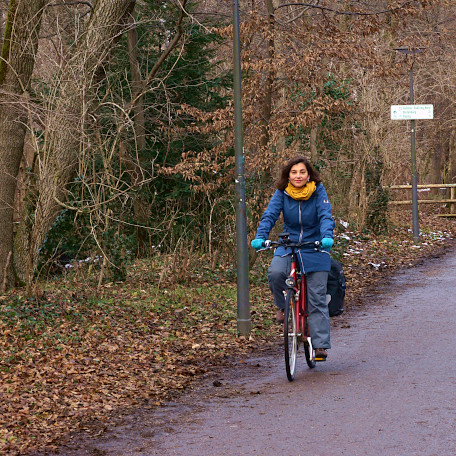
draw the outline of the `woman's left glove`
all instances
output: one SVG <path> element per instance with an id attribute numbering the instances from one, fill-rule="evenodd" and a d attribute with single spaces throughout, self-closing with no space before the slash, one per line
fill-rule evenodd
<path id="1" fill-rule="evenodd" d="M 326 238 L 326 237 L 321 240 L 321 245 L 323 250 L 330 251 L 334 243 L 333 239 L 331 238 Z"/>

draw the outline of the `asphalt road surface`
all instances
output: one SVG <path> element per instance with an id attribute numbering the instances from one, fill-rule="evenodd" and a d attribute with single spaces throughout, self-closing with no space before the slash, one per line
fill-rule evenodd
<path id="1" fill-rule="evenodd" d="M 297 376 L 291 384 L 286 378 L 282 353 L 249 360 L 239 364 L 235 372 L 220 374 L 216 382 L 212 379 L 180 400 L 156 411 L 141 413 L 108 432 L 102 440 L 87 442 L 84 454 L 99 455 L 171 456 L 266 455 L 301 456 L 400 456 L 455 456 L 456 450 L 456 255 L 451 253 L 397 275 L 369 297 L 369 304 L 350 316 L 349 324 L 332 330 L 332 345 L 327 362 L 318 364 L 312 371 L 307 366 L 302 352 L 298 360 Z"/>

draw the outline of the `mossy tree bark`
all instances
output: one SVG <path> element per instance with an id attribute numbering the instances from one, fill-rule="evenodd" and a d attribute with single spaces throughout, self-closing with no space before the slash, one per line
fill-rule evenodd
<path id="1" fill-rule="evenodd" d="M 2 58 L 0 62 L 0 230 L 2 234 L 0 238 L 0 275 L 2 291 L 14 284 L 13 258 L 13 213 L 18 171 L 23 153 L 25 136 L 29 124 L 28 105 L 28 93 L 35 62 L 35 58 L 38 46 L 38 37 L 45 0 L 10 0 L 7 19 L 5 26 L 2 50 Z"/>

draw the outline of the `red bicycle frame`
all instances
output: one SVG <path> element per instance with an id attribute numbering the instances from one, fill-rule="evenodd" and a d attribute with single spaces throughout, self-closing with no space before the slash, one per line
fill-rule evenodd
<path id="1" fill-rule="evenodd" d="M 290 241 L 288 233 L 283 233 L 279 235 L 279 242 L 269 241 L 265 241 L 265 248 L 268 249 L 274 246 L 282 246 L 290 250 L 284 256 L 291 255 L 290 266 L 290 271 L 285 282 L 287 288 L 284 315 L 285 319 L 283 329 L 285 353 L 285 363 L 288 380 L 292 381 L 294 377 L 296 365 L 296 358 L 299 342 L 303 343 L 307 365 L 311 368 L 315 367 L 315 358 L 310 335 L 308 330 L 307 287 L 307 277 L 305 271 L 298 272 L 299 265 L 298 258 L 298 252 L 305 246 L 312 247 L 316 251 L 321 251 L 319 242 L 314 242 L 294 243 Z M 290 310 L 290 306 L 294 306 Z"/>
<path id="2" fill-rule="evenodd" d="M 291 259 L 290 272 L 289 277 L 293 278 L 295 292 L 298 296 L 298 299 L 296 301 L 296 306 L 295 313 L 297 320 L 297 326 L 298 334 L 300 331 L 302 340 L 306 340 L 308 336 L 308 332 L 307 319 L 308 315 L 306 307 L 306 277 L 305 273 L 298 274 L 298 265 L 297 258 L 296 254 L 293 254 Z"/>

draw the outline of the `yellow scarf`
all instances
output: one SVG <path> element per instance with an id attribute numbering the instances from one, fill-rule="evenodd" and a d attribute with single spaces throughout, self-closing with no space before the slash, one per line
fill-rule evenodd
<path id="1" fill-rule="evenodd" d="M 306 185 L 300 188 L 295 188 L 290 182 L 284 191 L 292 198 L 296 200 L 308 200 L 316 189 L 316 185 L 315 181 L 309 181 Z"/>

